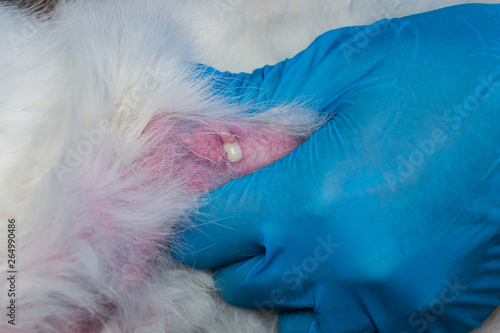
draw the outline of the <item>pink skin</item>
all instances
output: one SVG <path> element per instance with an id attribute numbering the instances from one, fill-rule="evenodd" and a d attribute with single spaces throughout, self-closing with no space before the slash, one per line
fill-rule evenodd
<path id="1" fill-rule="evenodd" d="M 170 180 L 180 180 L 195 196 L 200 196 L 232 180 L 253 172 L 290 153 L 290 152 L 302 142 L 291 136 L 282 128 L 267 124 L 231 121 L 225 123 L 213 121 L 206 123 L 188 123 L 165 117 L 155 117 L 146 127 L 141 135 L 154 144 L 148 155 L 142 157 L 140 163 L 142 168 L 151 174 L 152 181 L 166 184 Z M 146 233 L 134 238 L 129 236 L 128 246 L 117 252 L 112 250 L 109 256 L 120 262 L 121 271 L 116 278 L 118 283 L 127 289 L 137 287 L 149 274 L 148 267 L 152 264 L 162 245 L 161 232 Z M 75 317 L 61 325 L 61 332 L 98 332 L 102 320 L 114 312 L 114 304 L 102 304 L 102 318 L 91 318 L 75 308 Z M 109 221 L 80 235 L 91 243 L 95 241 L 95 235 L 99 234 L 98 239 L 111 239 L 127 231 L 118 221 Z M 242 160 L 231 164 L 227 159 L 227 155 L 223 148 L 224 143 L 233 143 L 237 141 L 242 149 Z M 93 202 L 90 206 L 99 207 L 100 202 Z M 99 218 L 106 220 L 105 215 Z"/>
<path id="2" fill-rule="evenodd" d="M 172 120 L 164 118 L 155 118 L 148 125 L 142 135 L 151 135 L 158 140 L 155 148 L 148 157 L 147 164 L 149 169 L 158 177 L 172 176 L 176 179 L 183 179 L 187 187 L 196 195 L 202 195 L 219 187 L 231 180 L 251 173 L 265 166 L 274 162 L 289 153 L 302 142 L 292 137 L 281 128 L 267 124 L 234 122 L 226 124 L 217 122 L 203 123 L 185 123 L 179 122 L 172 124 Z M 238 142 L 242 151 L 242 160 L 233 164 L 227 160 L 227 154 L 223 148 L 223 144 Z"/>
<path id="3" fill-rule="evenodd" d="M 170 179 L 182 180 L 183 184 L 196 196 L 202 195 L 221 186 L 231 180 L 253 172 L 287 155 L 302 142 L 292 137 L 281 128 L 277 126 L 247 122 L 243 123 L 222 124 L 217 122 L 207 123 L 187 123 L 177 122 L 170 119 L 157 117 L 148 124 L 142 134 L 155 142 L 154 149 L 144 158 L 143 167 L 151 173 L 153 181 L 163 181 Z M 163 241 L 151 235 L 147 239 L 143 238 L 137 252 L 124 257 L 123 267 L 120 282 L 130 288 L 143 279 L 149 265 L 153 260 Z M 223 148 L 224 143 L 233 143 L 237 141 L 242 149 L 242 159 L 238 162 L 232 163 L 227 160 L 227 154 Z"/>

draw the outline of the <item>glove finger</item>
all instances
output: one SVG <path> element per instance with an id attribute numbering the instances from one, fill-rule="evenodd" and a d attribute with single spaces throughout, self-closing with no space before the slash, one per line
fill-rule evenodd
<path id="1" fill-rule="evenodd" d="M 259 240 L 259 224 L 254 222 L 251 216 L 242 216 L 246 213 L 244 209 L 231 209 L 231 207 L 248 207 L 249 204 L 245 202 L 245 196 L 231 195 L 233 189 L 224 187 L 209 194 L 213 198 L 213 205 L 209 202 L 202 207 L 196 221 L 182 230 L 178 230 L 177 240 L 173 242 L 172 253 L 173 259 L 197 269 L 206 269 L 220 267 L 262 253 L 264 249 Z M 246 182 L 242 178 L 238 181 Z M 226 199 L 219 199 L 220 195 Z"/>
<path id="2" fill-rule="evenodd" d="M 285 258 L 266 258 L 266 254 L 262 253 L 254 257 L 214 270 L 214 278 L 218 289 L 223 299 L 231 305 L 265 312 L 278 311 L 296 313 L 315 310 L 314 318 L 308 332 L 334 332 L 338 333 L 355 332 L 372 332 L 374 325 L 364 305 L 357 300 L 358 296 L 345 286 L 332 283 L 318 285 L 315 279 L 316 271 L 300 271 L 295 263 L 287 262 Z M 312 315 L 304 313 L 302 318 L 289 317 L 290 323 L 287 323 L 286 314 L 281 327 L 293 329 L 295 320 L 297 326 L 305 327 L 307 319 Z"/>
<path id="3" fill-rule="evenodd" d="M 317 315 L 312 309 L 308 309 L 299 311 L 284 311 L 279 313 L 278 318 L 278 329 L 279 333 L 319 333 L 323 332 L 336 333 L 359 332 L 376 332 L 373 323 L 369 317 L 365 315 L 361 308 L 353 312 L 348 312 L 344 314 L 337 313 L 342 312 L 335 308 L 330 309 L 323 309 Z"/>
<path id="4" fill-rule="evenodd" d="M 279 333 L 304 333 L 315 332 L 313 328 L 315 319 L 313 310 L 304 310 L 300 311 L 280 312 L 278 318 L 278 327 Z"/>
<path id="5" fill-rule="evenodd" d="M 314 307 L 314 299 L 312 293 L 305 291 L 304 283 L 307 284 L 312 281 L 307 276 L 303 276 L 304 280 L 301 280 L 291 272 L 291 266 L 288 262 L 281 260 L 269 260 L 264 252 L 257 256 L 228 265 L 214 270 L 214 278 L 220 294 L 226 302 L 235 306 L 262 311 L 291 311 L 305 309 Z"/>

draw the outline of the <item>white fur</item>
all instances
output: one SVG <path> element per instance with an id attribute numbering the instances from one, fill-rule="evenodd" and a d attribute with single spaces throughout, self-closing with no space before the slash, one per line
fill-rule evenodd
<path id="1" fill-rule="evenodd" d="M 17 290 L 18 316 L 15 327 L 8 325 L 3 314 L 0 323 L 0 332 L 45 332 L 76 331 L 65 319 L 88 315 L 103 322 L 101 332 L 271 332 L 276 330 L 276 318 L 228 306 L 218 298 L 210 273 L 193 271 L 174 262 L 165 251 L 143 269 L 150 272 L 145 281 L 128 285 L 116 278 L 128 259 L 145 260 L 146 256 L 138 250 L 144 243 L 144 235 L 171 240 L 173 223 L 189 223 L 189 217 L 196 209 L 196 198 L 171 174 L 162 182 L 154 182 L 138 161 L 151 148 L 150 143 L 138 136 L 155 114 L 196 122 L 216 119 L 221 122 L 248 121 L 275 124 L 298 136 L 308 135 L 321 121 L 294 106 L 284 106 L 255 117 L 244 116 L 244 106 L 231 106 L 225 101 L 212 99 L 207 92 L 208 82 L 194 74 L 188 61 L 207 63 L 224 70 L 247 70 L 294 55 L 324 31 L 344 25 L 366 24 L 383 17 L 401 16 L 465 1 L 444 1 L 437 5 L 430 1 L 392 1 L 359 1 L 302 1 L 298 0 L 213 2 L 202 0 L 179 1 L 89 0 L 63 3 L 49 20 L 35 20 L 32 16 L 11 7 L 0 7 L 0 167 L 0 224 L 13 217 L 18 221 L 16 238 L 19 276 Z M 6 227 L 0 229 L 0 270 L 6 272 Z M 1 308 L 5 309 L 4 295 L 9 286 L 2 277 L 0 284 Z M 495 322 L 481 332 L 496 333 Z M 89 133 L 99 139 L 94 143 L 89 138 Z M 83 150 L 90 141 L 90 152 Z"/>

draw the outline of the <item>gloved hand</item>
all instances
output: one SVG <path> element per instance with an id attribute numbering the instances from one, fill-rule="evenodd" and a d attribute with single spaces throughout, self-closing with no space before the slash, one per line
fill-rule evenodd
<path id="1" fill-rule="evenodd" d="M 279 332 L 466 332 L 478 325 L 500 304 L 500 21 L 500 5 L 464 5 L 380 23 L 374 28 L 345 28 L 326 33 L 295 58 L 257 71 L 251 76 L 226 74 L 220 84 L 228 95 L 239 95 L 242 99 L 283 100 L 303 96 L 316 98 L 318 110 L 335 111 L 332 120 L 292 153 L 270 166 L 230 183 L 206 196 L 196 228 L 183 231 L 182 245 L 173 251 L 177 259 L 198 269 L 214 268 L 216 282 L 224 299 L 231 304 L 251 309 L 280 311 Z M 362 44 L 357 43 L 364 35 L 368 36 Z M 353 48 L 347 57 L 345 51 L 349 46 Z"/>

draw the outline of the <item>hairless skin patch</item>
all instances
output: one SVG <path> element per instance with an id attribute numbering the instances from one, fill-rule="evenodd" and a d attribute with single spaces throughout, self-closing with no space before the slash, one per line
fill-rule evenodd
<path id="1" fill-rule="evenodd" d="M 178 179 L 182 179 L 193 193 L 200 195 L 208 192 L 232 180 L 253 172 L 281 158 L 289 153 L 300 144 L 301 140 L 293 137 L 280 127 L 275 125 L 236 121 L 229 120 L 225 123 L 213 121 L 202 123 L 188 123 L 169 118 L 156 117 L 147 126 L 141 135 L 155 141 L 155 149 L 144 158 L 146 168 L 158 177 L 165 177 L 172 176 Z"/>

